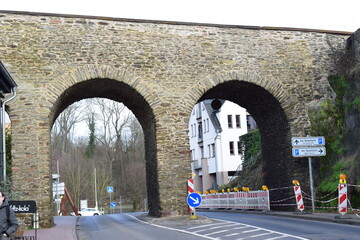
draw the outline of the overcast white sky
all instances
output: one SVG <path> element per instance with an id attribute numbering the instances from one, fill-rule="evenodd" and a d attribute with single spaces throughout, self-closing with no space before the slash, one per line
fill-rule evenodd
<path id="1" fill-rule="evenodd" d="M 155 20 L 165 20 L 186 22 L 209 23 L 242 25 L 261 26 L 306 28 L 317 29 L 346 31 L 353 32 L 360 28 L 360 0 L 183 0 L 179 1 L 169 0 L 62 0 L 58 1 L 44 0 L 2 0 L 0 6 L 0 10 L 8 10 L 84 15 Z"/>

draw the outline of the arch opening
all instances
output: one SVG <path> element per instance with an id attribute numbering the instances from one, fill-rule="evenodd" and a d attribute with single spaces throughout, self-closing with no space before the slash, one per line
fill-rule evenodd
<path id="1" fill-rule="evenodd" d="M 148 203 L 149 215 L 156 216 L 160 216 L 161 213 L 159 197 L 159 190 L 157 166 L 156 141 L 155 122 L 155 118 L 150 106 L 141 94 L 140 94 L 127 84 L 111 79 L 92 79 L 71 85 L 56 101 L 50 114 L 50 127 L 52 126 L 59 115 L 63 111 L 69 106 L 74 103 L 81 100 L 91 98 L 104 98 L 122 103 L 133 113 L 139 122 L 143 130 L 145 150 L 145 164 L 146 180 Z"/>
<path id="2" fill-rule="evenodd" d="M 261 148 L 263 169 L 262 170 L 263 183 L 267 185 L 271 188 L 281 187 L 285 184 L 291 182 L 292 172 L 293 167 L 291 155 L 290 136 L 290 128 L 289 121 L 279 101 L 268 91 L 264 88 L 253 83 L 242 81 L 232 80 L 220 84 L 205 92 L 198 102 L 208 99 L 219 99 L 228 100 L 246 109 L 256 122 L 260 132 L 261 138 Z"/>

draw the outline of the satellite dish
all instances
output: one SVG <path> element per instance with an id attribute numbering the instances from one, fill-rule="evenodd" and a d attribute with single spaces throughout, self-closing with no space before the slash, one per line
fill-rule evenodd
<path id="1" fill-rule="evenodd" d="M 211 102 L 211 107 L 215 110 L 219 110 L 221 108 L 222 104 L 220 100 L 216 99 Z"/>

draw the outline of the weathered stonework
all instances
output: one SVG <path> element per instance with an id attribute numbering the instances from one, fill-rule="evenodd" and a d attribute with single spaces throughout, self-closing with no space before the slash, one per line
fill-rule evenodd
<path id="1" fill-rule="evenodd" d="M 0 47 L 1 59 L 18 85 L 18 96 L 9 104 L 12 124 L 14 191 L 20 193 L 21 199 L 36 200 L 42 219 L 42 227 L 51 225 L 51 170 L 49 154 L 50 129 L 57 116 L 69 105 L 76 101 L 90 97 L 104 97 L 122 102 L 130 108 L 139 120 L 144 130 L 146 145 L 147 186 L 151 215 L 186 212 L 186 180 L 190 175 L 190 161 L 187 123 L 193 106 L 200 100 L 208 98 L 220 98 L 230 100 L 248 109 L 259 125 L 263 141 L 262 151 L 265 156 L 264 179 L 270 187 L 285 186 L 295 176 L 301 181 L 307 174 L 302 163 L 293 159 L 291 155 L 290 136 L 305 136 L 309 125 L 306 106 L 315 99 L 333 98 L 334 94 L 326 78 L 334 72 L 333 54 L 328 41 L 342 50 L 350 34 L 290 29 L 274 29 L 152 22 L 55 15 L 17 14 L 9 12 L 0 12 Z"/>

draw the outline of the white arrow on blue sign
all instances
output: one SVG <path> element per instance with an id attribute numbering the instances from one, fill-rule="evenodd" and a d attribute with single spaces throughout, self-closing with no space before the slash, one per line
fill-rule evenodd
<path id="1" fill-rule="evenodd" d="M 292 137 L 292 146 L 294 147 L 311 146 L 324 146 L 325 144 L 325 138 L 322 136 L 316 136 L 314 137 Z"/>
<path id="2" fill-rule="evenodd" d="M 301 147 L 297 148 L 294 148 L 292 149 L 293 157 L 311 157 L 326 156 L 326 148 L 324 147 Z"/>
<path id="3" fill-rule="evenodd" d="M 109 204 L 111 205 L 109 206 L 113 208 L 116 207 L 116 202 L 112 202 Z"/>
<path id="4" fill-rule="evenodd" d="M 201 203 L 202 199 L 200 195 L 199 194 L 194 192 L 194 193 L 189 194 L 187 198 L 187 202 L 190 207 L 198 207 Z"/>

